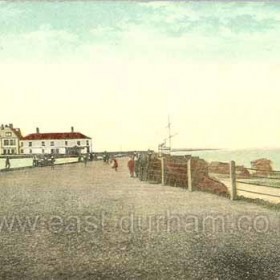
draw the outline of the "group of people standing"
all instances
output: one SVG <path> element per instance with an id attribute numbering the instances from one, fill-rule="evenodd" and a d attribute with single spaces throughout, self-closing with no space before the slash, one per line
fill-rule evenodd
<path id="1" fill-rule="evenodd" d="M 110 164 L 111 167 L 116 171 L 118 171 L 119 164 L 117 159 L 115 156 L 111 156 L 111 158 L 107 152 L 104 152 L 103 157 L 104 164 L 105 163 Z M 129 171 L 130 177 L 135 177 L 135 162 L 137 159 L 137 155 L 135 152 L 134 154 L 130 156 L 127 164 Z"/>
<path id="2" fill-rule="evenodd" d="M 127 166 L 129 173 L 130 178 L 137 177 L 141 180 L 145 180 L 145 179 L 148 175 L 148 169 L 150 162 L 152 154 L 153 156 L 153 151 L 149 150 L 146 152 L 139 153 L 135 152 L 131 153 L 127 162 Z M 108 153 L 110 152 L 105 151 L 102 155 L 96 156 L 96 159 L 102 159 L 104 163 L 109 165 L 110 167 L 116 171 L 118 171 L 119 166 L 118 157 L 122 157 L 126 155 L 125 154 L 119 155 L 115 155 Z M 84 159 L 85 165 L 87 160 L 85 160 Z"/>
<path id="3" fill-rule="evenodd" d="M 147 167 L 149 164 L 149 160 L 151 156 L 151 153 L 143 154 L 138 154 L 135 152 L 130 155 L 128 160 L 127 165 L 129 172 L 130 177 L 139 177 L 140 180 L 143 180 L 147 172 Z M 46 155 L 42 158 L 40 158 L 35 155 L 33 158 L 33 167 L 40 166 L 45 166 L 50 165 L 54 169 L 55 160 L 54 156 L 47 157 Z M 104 163 L 110 164 L 111 168 L 118 172 L 119 163 L 115 156 L 109 156 L 109 153 L 105 152 L 103 158 Z M 78 162 L 83 161 L 86 167 L 88 161 L 92 161 L 94 158 L 94 154 L 88 154 L 79 157 Z M 5 162 L 5 168 L 10 170 L 11 165 L 9 156 L 7 156 Z"/>
<path id="4" fill-rule="evenodd" d="M 139 171 L 141 176 L 141 171 L 143 168 L 141 169 L 142 164 L 141 164 L 143 160 L 141 155 L 135 152 L 131 155 L 130 155 L 128 160 L 127 165 L 129 172 L 130 177 L 132 178 L 134 177 L 138 177 L 139 173 L 138 175 Z M 109 157 L 108 154 L 105 154 L 103 160 L 111 165 L 112 168 L 116 171 L 118 171 L 119 163 L 118 165 L 118 160 L 114 157 Z"/>

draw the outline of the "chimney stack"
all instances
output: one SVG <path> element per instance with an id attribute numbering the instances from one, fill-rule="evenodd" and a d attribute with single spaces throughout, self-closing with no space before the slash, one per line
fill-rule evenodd
<path id="1" fill-rule="evenodd" d="M 4 129 L 4 125 L 2 123 L 1 125 L 1 129 L 3 130 Z"/>
<path id="2" fill-rule="evenodd" d="M 71 131 L 73 134 L 74 130 L 74 127 L 72 125 L 71 127 Z"/>
<path id="3" fill-rule="evenodd" d="M 9 125 L 9 128 L 13 129 L 13 124 L 11 122 Z"/>
<path id="4" fill-rule="evenodd" d="M 39 134 L 40 132 L 38 126 L 36 129 L 36 133 Z"/>

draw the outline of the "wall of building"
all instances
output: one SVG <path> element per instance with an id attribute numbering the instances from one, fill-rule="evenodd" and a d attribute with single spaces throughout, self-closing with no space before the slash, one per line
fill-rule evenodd
<path id="1" fill-rule="evenodd" d="M 10 125 L 1 125 L 0 130 L 0 153 L 1 155 L 10 154 L 19 154 L 19 141 L 18 137 L 15 133 L 13 129 L 13 127 L 10 123 Z"/>
<path id="2" fill-rule="evenodd" d="M 67 154 L 67 150 L 76 146 L 80 148 L 81 153 L 88 153 L 92 152 L 92 143 L 91 139 L 63 139 L 61 140 L 22 140 L 20 144 L 20 150 L 21 154 L 52 154 L 50 153 L 59 154 Z"/>

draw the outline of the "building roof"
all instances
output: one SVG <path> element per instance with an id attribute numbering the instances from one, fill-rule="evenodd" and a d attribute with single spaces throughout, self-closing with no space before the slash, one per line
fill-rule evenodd
<path id="1" fill-rule="evenodd" d="M 19 139 L 21 140 L 23 137 L 21 133 L 21 130 L 18 128 L 11 128 L 11 129 L 18 138 Z"/>
<path id="2" fill-rule="evenodd" d="M 5 131 L 7 130 L 14 133 L 16 137 L 20 140 L 21 140 L 23 136 L 22 135 L 20 128 L 14 128 L 12 124 L 6 125 L 4 126 L 3 124 L 0 126 L 1 130 L 5 130 Z"/>
<path id="3" fill-rule="evenodd" d="M 36 133 L 30 134 L 22 138 L 22 140 L 59 140 L 76 139 L 90 139 L 92 138 L 88 137 L 81 133 L 77 132 L 67 132 L 63 133 Z"/>

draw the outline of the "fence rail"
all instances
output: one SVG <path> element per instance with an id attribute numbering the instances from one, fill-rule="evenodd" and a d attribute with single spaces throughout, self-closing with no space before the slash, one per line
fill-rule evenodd
<path id="1" fill-rule="evenodd" d="M 234 160 L 229 163 L 230 169 L 228 179 L 222 178 L 223 182 L 227 181 L 226 184 L 230 191 L 232 201 L 236 199 L 242 194 L 242 196 L 255 199 L 261 199 L 269 202 L 276 203 L 280 203 L 280 178 L 274 177 L 276 176 L 271 177 L 271 174 L 280 174 L 280 171 L 274 171 L 262 170 L 251 168 L 246 168 L 247 170 L 256 172 L 257 174 L 251 174 L 247 177 L 243 177 L 238 175 Z M 266 172 L 267 174 L 266 176 L 262 175 L 260 176 L 257 172 Z"/>
<path id="2" fill-rule="evenodd" d="M 263 193 L 259 192 L 252 191 L 248 190 L 240 189 L 240 188 L 237 190 L 245 192 L 250 193 L 261 195 L 267 196 L 276 197 L 280 198 L 280 195 L 268 194 Z"/>
<path id="3" fill-rule="evenodd" d="M 161 183 L 162 185 L 166 185 L 185 188 L 189 191 L 199 190 L 212 192 L 221 195 L 228 195 L 228 191 L 225 185 L 219 181 L 212 178 L 208 175 L 208 165 L 206 161 L 197 157 L 185 156 L 181 157 L 175 156 L 169 156 L 159 157 L 156 155 L 145 155 L 137 161 L 137 173 L 140 180 L 145 180 L 154 183 Z"/>
<path id="4" fill-rule="evenodd" d="M 252 168 L 248 168 L 237 166 L 234 161 L 227 163 L 222 163 L 222 169 L 219 169 L 220 173 L 210 168 L 207 162 L 197 157 L 186 156 L 182 157 L 171 156 L 159 157 L 155 155 L 149 158 L 141 159 L 138 163 L 138 171 L 140 180 L 144 180 L 159 184 L 185 188 L 189 191 L 198 190 L 212 192 L 221 195 L 229 196 L 232 201 L 241 196 L 254 199 L 260 199 L 274 203 L 280 203 L 280 178 L 276 177 L 280 171 L 274 171 L 260 170 Z M 258 172 L 268 172 L 262 174 Z"/>
<path id="5" fill-rule="evenodd" d="M 280 180 L 279 183 L 279 187 L 277 186 L 273 186 L 263 183 L 256 182 L 240 181 L 239 180 L 235 182 L 245 184 L 247 185 L 260 186 L 268 188 L 280 189 Z"/>

